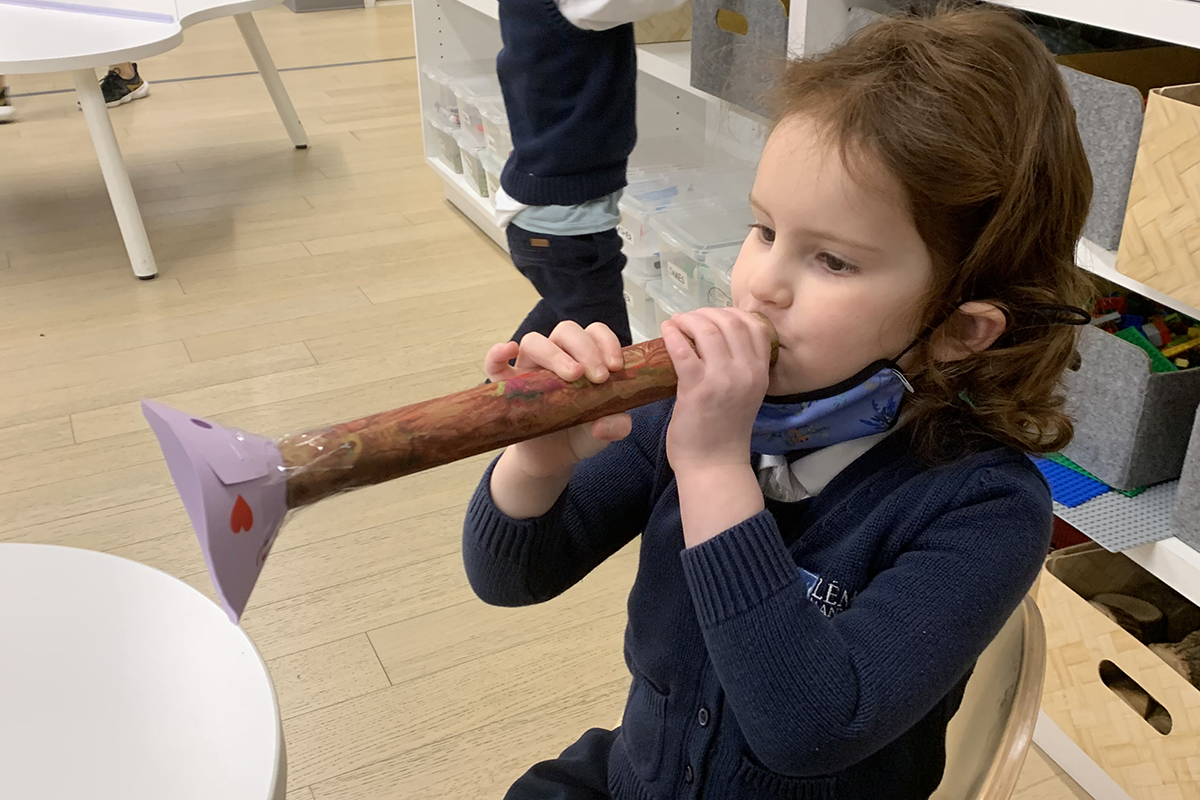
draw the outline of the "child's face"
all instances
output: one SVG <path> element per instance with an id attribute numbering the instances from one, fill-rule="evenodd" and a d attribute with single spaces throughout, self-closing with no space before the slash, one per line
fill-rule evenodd
<path id="1" fill-rule="evenodd" d="M 808 119 L 796 116 L 779 124 L 769 138 L 761 159 L 751 199 L 759 226 L 746 238 L 734 268 L 732 286 L 735 306 L 765 314 L 775 326 L 780 340 L 779 362 L 772 371 L 769 393 L 786 395 L 826 388 L 846 379 L 880 358 L 895 358 L 919 334 L 919 314 L 932 280 L 932 259 L 905 205 L 900 185 L 881 168 L 858 172 L 870 176 L 869 186 L 856 182 L 841 161 L 836 144 L 828 146 Z"/>

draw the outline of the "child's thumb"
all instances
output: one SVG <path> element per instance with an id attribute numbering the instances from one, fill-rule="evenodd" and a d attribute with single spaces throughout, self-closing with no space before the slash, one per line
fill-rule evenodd
<path id="1" fill-rule="evenodd" d="M 632 421 L 630 415 L 625 413 L 605 417 L 598 420 L 593 424 L 592 433 L 593 437 L 601 441 L 609 442 L 621 440 L 630 434 L 632 427 Z"/>

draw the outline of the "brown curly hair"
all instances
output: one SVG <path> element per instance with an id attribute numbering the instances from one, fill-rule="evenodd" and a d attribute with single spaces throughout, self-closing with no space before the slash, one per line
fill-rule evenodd
<path id="1" fill-rule="evenodd" d="M 1072 438 L 1072 423 L 1064 411 L 1059 379 L 1075 355 L 1076 329 L 1063 324 L 1062 307 L 1085 303 L 1089 285 L 1073 259 L 1091 201 L 1092 175 L 1076 127 L 1074 110 L 1053 57 L 1035 36 L 1007 11 L 941 7 L 931 13 L 894 17 L 871 24 L 832 51 L 787 64 L 779 89 L 779 121 L 801 114 L 817 121 L 837 143 L 848 167 L 868 156 L 884 166 L 904 189 L 915 224 L 934 261 L 933 283 L 922 317 L 926 330 L 909 378 L 914 388 L 904 416 L 920 452 L 934 459 L 990 439 L 1031 453 L 1061 450 Z M 959 305 L 969 301 L 991 302 L 1005 313 L 1008 328 L 991 347 L 959 362 L 937 362 L 928 354 L 928 341 Z"/>

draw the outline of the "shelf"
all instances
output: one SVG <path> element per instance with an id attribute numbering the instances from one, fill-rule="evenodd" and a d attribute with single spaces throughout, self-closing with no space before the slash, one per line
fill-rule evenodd
<path id="1" fill-rule="evenodd" d="M 1141 494 L 1131 498 L 1111 492 L 1070 509 L 1055 503 L 1055 515 L 1110 551 L 1123 553 L 1192 601 L 1200 605 L 1200 553 L 1172 535 L 1171 517 L 1178 488 L 1178 480 L 1151 487 Z"/>
<path id="2" fill-rule="evenodd" d="M 638 68 L 641 72 L 663 81 L 679 89 L 706 99 L 713 96 L 690 85 L 691 41 L 683 41 L 637 45 Z M 498 19 L 498 0 L 456 0 L 461 4 L 492 19 Z"/>
<path id="3" fill-rule="evenodd" d="M 1193 0 L 989 0 L 994 3 L 1026 11 L 1060 18 L 1177 44 L 1200 48 L 1200 3 Z"/>
<path id="4" fill-rule="evenodd" d="M 481 197 L 475 192 L 462 174 L 456 173 L 437 158 L 427 157 L 425 162 L 443 178 L 446 190 L 447 199 L 458 208 L 478 227 L 502 248 L 507 250 L 506 233 L 494 223 L 494 212 L 491 202 L 486 198 Z"/>
<path id="5" fill-rule="evenodd" d="M 1076 262 L 1082 268 L 1096 275 L 1188 316 L 1200 320 L 1200 309 L 1168 295 L 1119 272 L 1115 268 L 1116 254 L 1106 250 L 1085 239 L 1081 240 L 1076 252 Z M 1190 0 L 1179 0 L 1179 2 L 1190 2 Z M 1200 3 L 1195 3 L 1199 8 Z"/>
<path id="6" fill-rule="evenodd" d="M 460 3 L 480 13 L 493 19 L 498 19 L 498 0 L 456 0 Z"/>
<path id="7" fill-rule="evenodd" d="M 1192 602 L 1200 605 L 1200 552 L 1190 547 L 1176 538 L 1173 537 L 1162 541 L 1139 546 L 1123 552 L 1130 558 L 1173 588 Z"/>
<path id="8" fill-rule="evenodd" d="M 684 91 L 706 99 L 716 99 L 711 95 L 690 85 L 691 41 L 637 45 L 637 49 L 639 70 Z"/>

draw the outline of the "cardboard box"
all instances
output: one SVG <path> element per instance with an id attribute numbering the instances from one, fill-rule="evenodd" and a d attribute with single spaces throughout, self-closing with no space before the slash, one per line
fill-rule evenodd
<path id="1" fill-rule="evenodd" d="M 692 0 L 688 0 L 683 5 L 673 11 L 657 15 L 634 23 L 635 43 L 640 44 L 647 44 L 669 42 L 690 41 L 692 33 Z"/>

